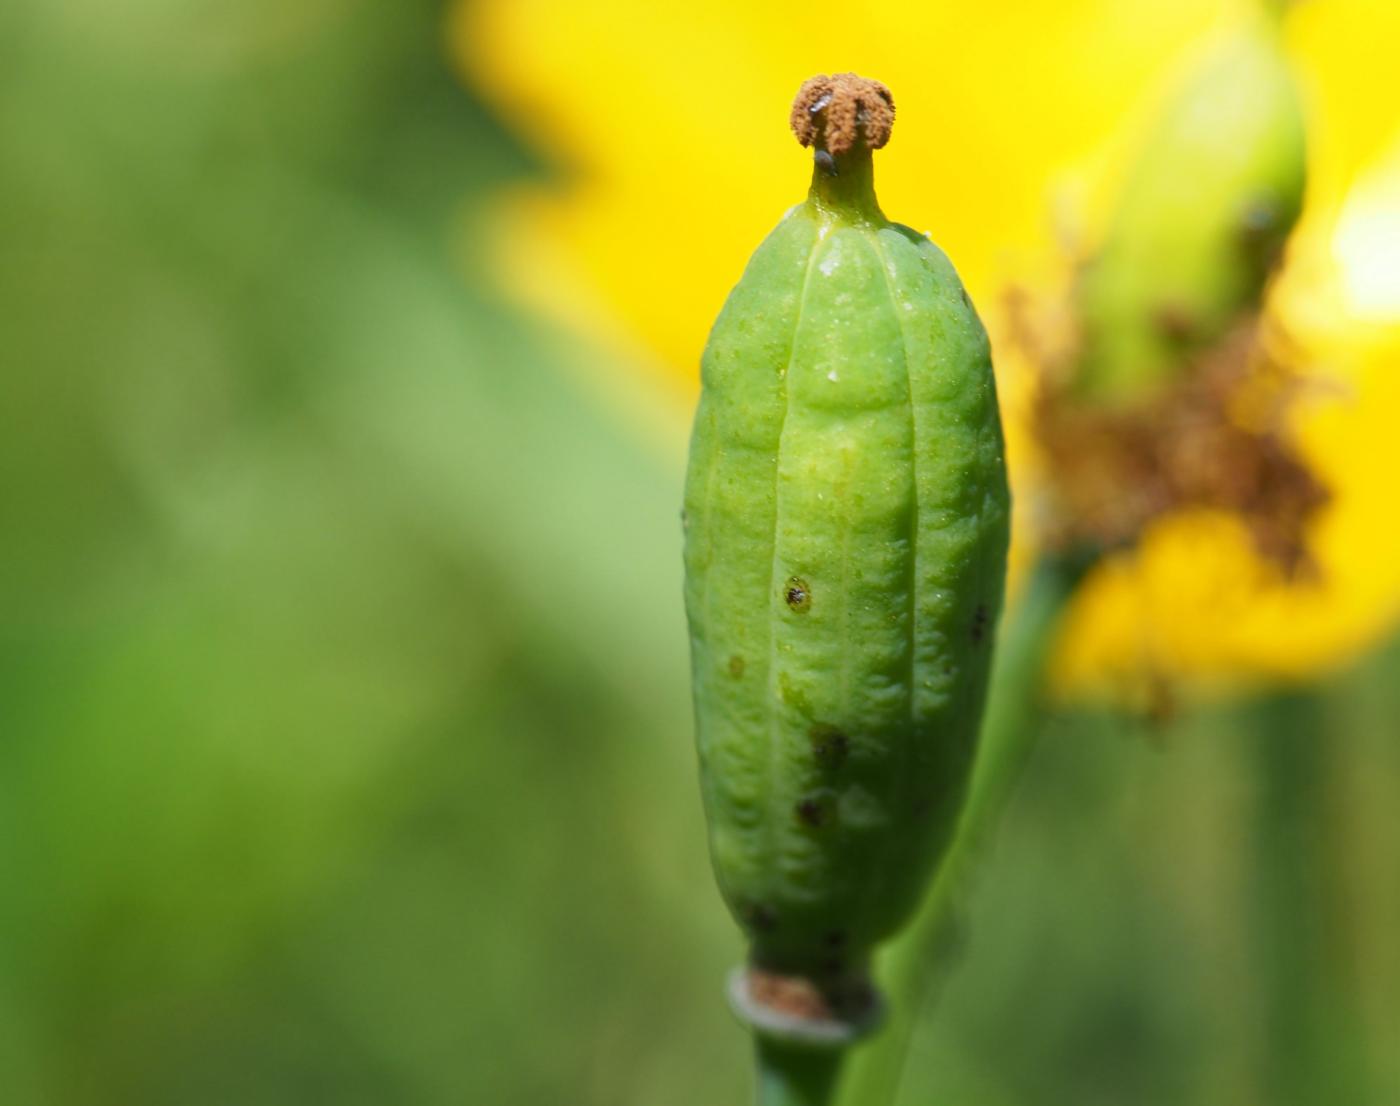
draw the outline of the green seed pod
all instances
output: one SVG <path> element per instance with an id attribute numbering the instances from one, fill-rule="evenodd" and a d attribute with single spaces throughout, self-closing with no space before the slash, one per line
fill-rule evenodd
<path id="1" fill-rule="evenodd" d="M 836 1008 L 862 991 L 870 950 L 910 916 L 952 831 L 971 767 L 1003 586 L 1008 533 L 1008 497 L 995 386 L 985 332 L 948 258 L 925 237 L 884 217 L 874 197 L 871 152 L 887 140 L 894 109 L 884 86 L 845 74 L 806 82 L 792 111 L 798 138 L 817 150 L 810 194 L 760 245 L 713 327 L 705 353 L 685 494 L 686 605 L 690 625 L 697 736 L 713 863 L 723 895 L 751 942 L 752 965 L 806 980 Z"/>
<path id="2" fill-rule="evenodd" d="M 1131 171 L 1101 249 L 1082 272 L 1077 294 L 1084 344 L 1074 384 L 1082 396 L 1112 400 L 1131 397 L 1175 377 L 1188 357 L 1217 341 L 1243 312 L 1255 307 L 1301 209 L 1305 174 L 1304 128 L 1297 89 L 1281 50 L 1276 26 L 1261 20 L 1225 41 L 1190 73 L 1155 123 Z"/>

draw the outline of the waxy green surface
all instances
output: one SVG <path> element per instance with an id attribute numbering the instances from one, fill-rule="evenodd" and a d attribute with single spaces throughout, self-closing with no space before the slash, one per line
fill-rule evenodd
<path id="1" fill-rule="evenodd" d="M 685 496 L 686 605 L 690 623 L 698 743 L 714 865 L 724 897 L 750 937 L 756 964 L 821 978 L 860 970 L 872 945 L 895 930 L 912 911 L 953 828 L 971 766 L 1003 584 L 1009 518 L 1003 447 L 987 336 L 948 259 L 928 239 L 885 219 L 874 202 L 868 153 L 841 164 L 839 178 L 816 170 L 811 198 L 788 214 L 757 250 L 715 324 L 705 353 Z"/>

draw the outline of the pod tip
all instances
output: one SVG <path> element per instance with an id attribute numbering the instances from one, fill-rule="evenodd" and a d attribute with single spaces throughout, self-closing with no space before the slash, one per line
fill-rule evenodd
<path id="1" fill-rule="evenodd" d="M 895 109 L 891 91 L 880 82 L 850 73 L 813 76 L 802 84 L 793 103 L 790 119 L 791 126 L 802 147 L 814 146 L 838 157 L 860 146 L 872 150 L 881 148 L 888 142 L 893 125 Z"/>

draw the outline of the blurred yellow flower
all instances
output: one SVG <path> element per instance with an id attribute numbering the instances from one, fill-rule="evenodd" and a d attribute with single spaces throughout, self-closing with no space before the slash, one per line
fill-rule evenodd
<path id="1" fill-rule="evenodd" d="M 702 1 L 673 6 L 626 0 L 567 6 L 544 0 L 474 0 L 455 9 L 453 45 L 471 83 L 562 170 L 556 182 L 512 191 L 491 213 L 498 270 L 519 295 L 584 331 L 631 373 L 665 385 L 655 418 L 679 427 L 698 385 L 698 360 L 709 325 L 755 244 L 805 191 L 810 156 L 787 135 L 786 108 L 800 81 L 814 73 L 850 70 L 877 77 L 893 89 L 901 118 L 876 170 L 882 205 L 892 216 L 929 233 L 957 263 L 993 334 L 1007 413 L 1010 458 L 1021 488 L 1036 478 L 1025 426 L 1025 367 L 1005 341 L 1004 290 L 1012 284 L 1044 287 L 1066 279 L 1066 243 L 1091 239 L 1139 125 L 1181 58 L 1252 11 L 1246 0 L 1029 0 L 1011 7 L 889 2 L 854 16 L 849 4 Z M 1160 679 L 1212 682 L 1308 674 L 1363 649 L 1400 614 L 1400 518 L 1393 493 L 1400 462 L 1400 196 L 1400 135 L 1393 58 L 1400 54 L 1400 5 L 1353 0 L 1305 0 L 1289 15 L 1287 43 L 1310 103 L 1309 201 L 1275 296 L 1275 308 L 1318 369 L 1296 412 L 1298 441 L 1335 498 L 1309 534 L 1318 578 L 1290 582 L 1252 554 L 1245 532 L 1230 518 L 1191 515 L 1157 525 L 1136 555 L 1114 559 L 1088 583 L 1073 610 L 1056 671 L 1067 688 L 1135 687 Z"/>

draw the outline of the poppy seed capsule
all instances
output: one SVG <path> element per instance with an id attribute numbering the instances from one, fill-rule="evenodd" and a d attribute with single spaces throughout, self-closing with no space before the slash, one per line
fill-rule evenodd
<path id="1" fill-rule="evenodd" d="M 794 130 L 817 151 L 810 194 L 760 245 L 720 314 L 706 346 L 685 491 L 685 562 L 698 748 L 713 863 L 722 893 L 750 940 L 753 968 L 808 980 L 834 1009 L 864 993 L 869 952 L 911 915 L 952 833 L 972 765 L 1005 569 L 1009 503 L 988 338 L 950 262 L 926 237 L 883 217 L 873 191 L 871 152 L 888 138 L 894 104 L 883 86 L 847 74 L 806 82 L 793 109 Z"/>

